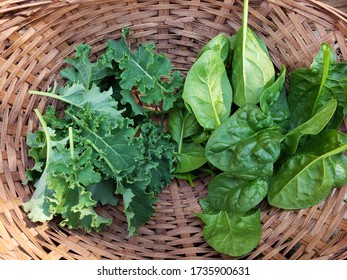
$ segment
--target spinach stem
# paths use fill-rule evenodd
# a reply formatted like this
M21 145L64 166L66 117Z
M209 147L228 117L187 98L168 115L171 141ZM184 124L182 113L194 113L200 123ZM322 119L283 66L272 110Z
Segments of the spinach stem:
M248 6L249 2L248 0L244 0L243 14L242 21L242 68L243 82L245 86L247 82L246 79L246 72L244 68L245 66L245 58L246 42L247 38L248 20ZM245 93L244 91L244 96L246 97Z
M322 93L325 86L326 81L328 76L330 63L330 48L327 46L323 44L323 51L324 55L323 64L323 70L322 77L319 90L312 110L312 116L316 113L318 109L319 101L321 98Z
M178 154L181 154L182 152L183 143L183 139L184 129L185 124L184 121L181 127L181 130L179 143L178 148Z
M242 21L243 35L245 39L246 33L248 22L248 12L249 0L244 0L243 14Z

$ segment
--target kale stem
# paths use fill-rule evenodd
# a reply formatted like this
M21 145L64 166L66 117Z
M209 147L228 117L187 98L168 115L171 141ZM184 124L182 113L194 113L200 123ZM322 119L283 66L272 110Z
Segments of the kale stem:
M48 165L50 158L51 144L51 140L47 125L45 121L44 120L42 115L38 109L34 109L34 111L38 118L45 134L46 140L46 166Z
M70 151L71 160L72 159L74 159L74 147L73 136L73 132L72 127L69 127L68 129L69 135Z

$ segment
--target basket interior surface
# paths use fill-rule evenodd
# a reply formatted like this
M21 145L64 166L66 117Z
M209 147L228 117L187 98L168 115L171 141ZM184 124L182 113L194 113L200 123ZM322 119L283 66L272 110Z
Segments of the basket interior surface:
M160 195L156 215L144 226L140 228L138 236L128 239L126 219L122 211L122 203L117 207L106 206L97 209L102 215L113 218L114 222L105 231L88 233L81 230L70 230L59 226L57 220L42 224L31 222L21 207L22 203L30 198L33 191L32 186L21 184L25 179L25 169L32 163L27 154L26 137L28 132L36 130L40 124L33 111L36 107L42 112L50 103L60 109L60 104L47 98L28 95L29 90L47 90L55 81L62 83L59 72L64 66L65 57L73 55L76 45L86 43L93 46L92 60L104 50L107 39L120 39L122 27L130 27L129 40L134 46L139 43L154 42L158 51L167 55L177 69L186 74L204 44L221 32L231 35L235 34L241 24L243 1L235 0L213 1L206 0L118 1L43 0L39 1L4 1L0 6L0 217L0 259L224 259L228 257L213 250L204 240L202 234L203 223L193 214L200 211L198 199L206 195L209 177L203 174L196 180L193 188L182 180L174 180ZM266 43L275 66L279 69L284 62L289 72L299 67L308 67L323 41L334 47L340 61L347 61L347 17L342 12L313 0L298 1L286 0L250 0L249 25ZM297 211L285 211L273 208L263 202L261 206L263 232L260 245L243 259L347 259L346 187L334 189L326 201L314 207ZM346 131L347 120L340 129Z

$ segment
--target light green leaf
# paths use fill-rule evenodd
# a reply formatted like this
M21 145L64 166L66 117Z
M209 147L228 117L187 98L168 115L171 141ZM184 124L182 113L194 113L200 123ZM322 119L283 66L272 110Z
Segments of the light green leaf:
M229 59L230 49L231 51L230 45L230 41L226 35L222 33L219 34L213 38L202 48L197 57L198 58L204 53L209 50L213 50L217 53L219 53L224 63L227 63Z
M224 63L219 54L220 53L210 50L203 53L196 61L188 72L184 86L182 97L192 111L200 125L206 129L215 129L225 121L226 121L230 114L232 99L232 89L228 79Z
M232 67L231 82L234 94L234 102L240 107L248 103L257 104L263 91L274 82L275 73L273 64L263 42L258 37L247 25L248 7L248 1L244 6L242 23L242 27L237 32L234 44L233 51Z

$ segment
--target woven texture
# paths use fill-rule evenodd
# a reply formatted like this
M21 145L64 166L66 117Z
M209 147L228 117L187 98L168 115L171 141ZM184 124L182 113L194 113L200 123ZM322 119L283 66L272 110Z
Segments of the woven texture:
M25 170L30 163L25 142L27 133L36 129L39 123L33 112L34 107L44 110L53 100L28 94L28 90L46 90L55 80L60 81L59 72L64 65L64 59L73 54L76 46L81 43L87 43L93 46L93 59L104 49L106 39L119 39L122 26L130 27L129 41L135 44L142 42L155 42L158 51L165 53L172 61L177 69L186 73L204 44L220 32L235 34L241 23L242 1L234 0L215 1L205 0L193 0L189 1L171 0L131 1L94 0L8 1L0 2L0 224L0 259L223 259L227 257L216 252L204 242L202 235L202 223L193 213L201 211L197 200L207 194L206 186L209 178L202 175L193 188L183 181L173 181L160 195L156 214L149 223L139 229L139 236L127 238L127 226L122 207L103 207L97 210L105 216L114 218L113 224L100 233L71 230L59 227L57 221L41 224L32 223L21 208L22 202L29 199L33 191L31 186L21 184L25 177ZM308 67L323 41L333 45L341 61L347 61L347 17L342 12L313 0L298 1L284 0L250 1L249 24L265 42L276 67L280 68L282 63L286 64L288 72L298 67ZM347 259L346 187L333 191L324 203L311 208L298 211L284 211L270 207L265 202L261 205L263 232L260 245L244 259ZM347 120L341 129L345 131ZM58 102L52 105L59 107Z

